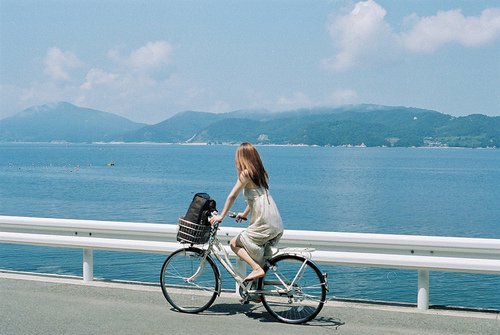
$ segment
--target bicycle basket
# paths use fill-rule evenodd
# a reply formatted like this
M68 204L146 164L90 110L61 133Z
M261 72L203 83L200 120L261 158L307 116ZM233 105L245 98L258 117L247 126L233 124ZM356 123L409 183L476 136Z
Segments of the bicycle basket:
M210 230L211 226L207 225L199 224L179 218L178 223L179 227L177 235L177 239L180 243L199 244L203 244L208 242L210 235Z

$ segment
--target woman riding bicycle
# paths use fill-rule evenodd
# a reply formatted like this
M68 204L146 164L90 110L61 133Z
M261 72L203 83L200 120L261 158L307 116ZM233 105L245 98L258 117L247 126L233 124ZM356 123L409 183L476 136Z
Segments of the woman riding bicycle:
M191 245L182 247L174 252L165 260L160 273L160 284L165 298L177 310L188 313L199 313L210 307L221 291L221 275L214 261L218 260L236 282L242 304L251 301L262 302L267 311L274 317L283 322L297 324L308 322L318 315L326 301L326 294L328 290L327 275L322 273L310 258L310 249L288 251L283 249L274 255L269 254L270 246L279 241L283 232L282 220L275 203L269 193L268 176L257 151L250 143L243 143L238 148L235 161L238 178L225 203L220 215L215 215L210 218L211 227L179 219L179 234L185 228L185 243ZM231 240L230 245L235 254L252 267L251 273L243 279L241 272L234 268L226 250L217 237L218 222L222 221L228 213L233 218L230 208L242 190L247 204L245 211L234 215L238 221L251 216L248 228ZM209 242L207 247L195 247Z
M248 228L232 239L230 245L234 253L251 266L252 272L243 280L248 281L261 278L265 275L263 268L265 256L269 256L270 246L275 245L281 237L283 232L282 220L274 200L269 193L268 176L258 152L254 146L249 143L241 143L236 152L235 163L238 176L236 183L227 198L221 213L212 217L209 221L212 225L217 222L221 222L228 213L241 191L243 192L247 206L243 213L237 213L236 220L246 219L250 213L250 220Z

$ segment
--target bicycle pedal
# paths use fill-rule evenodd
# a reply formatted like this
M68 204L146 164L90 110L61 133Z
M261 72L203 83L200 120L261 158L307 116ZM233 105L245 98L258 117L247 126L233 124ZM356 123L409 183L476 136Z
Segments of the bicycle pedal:
M240 304L244 305L249 304L249 300L247 299L243 299L243 298L239 300L240 302Z

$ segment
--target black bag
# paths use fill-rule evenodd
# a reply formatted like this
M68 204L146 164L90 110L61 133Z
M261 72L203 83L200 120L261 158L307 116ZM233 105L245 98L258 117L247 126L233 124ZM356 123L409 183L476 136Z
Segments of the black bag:
M177 236L177 240L182 243L198 244L202 244L208 241L210 234L210 224L208 219L212 212L216 210L216 204L215 200L211 199L209 195L205 193L196 193L187 211L185 216L179 219L179 228Z
M216 211L216 204L215 200L211 199L207 193L196 193L183 219L190 222L203 225L209 225L208 218L213 211Z

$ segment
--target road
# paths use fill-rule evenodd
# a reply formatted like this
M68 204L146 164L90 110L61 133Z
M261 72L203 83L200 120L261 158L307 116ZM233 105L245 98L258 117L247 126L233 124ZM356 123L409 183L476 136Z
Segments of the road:
M185 314L173 311L164 298L159 287L142 285L102 282L85 285L81 280L16 274L0 271L0 335L59 334L183 334L235 334L239 335L256 334L316 335L327 334L368 334L373 335L410 334L483 334L500 334L500 318L498 313L490 313L438 310L420 311L413 307L407 307L338 302L329 302L316 319L305 325L288 325L275 321L260 304L241 305L234 294L226 293L217 299L210 309L198 315Z

